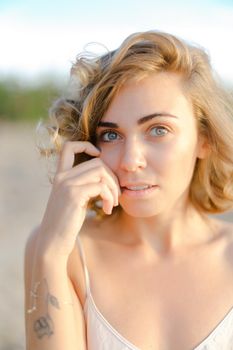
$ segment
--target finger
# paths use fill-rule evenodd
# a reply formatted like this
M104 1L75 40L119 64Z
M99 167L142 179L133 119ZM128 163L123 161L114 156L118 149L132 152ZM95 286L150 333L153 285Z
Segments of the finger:
M114 198L111 191L109 189L104 183L102 186L102 189L100 195L103 200L103 206L102 208L105 213L110 215L112 212L112 211L114 204Z
M114 179L113 178L104 168L90 168L80 174L76 174L71 177L66 177L62 180L67 183L65 184L68 186L84 186L89 184L92 183L102 184L107 185L112 194L114 201L114 206L118 205L118 189Z
M91 183L87 185L89 186L83 186L83 187L80 192L79 198L81 207L85 207L86 208L88 201L92 198L99 196L102 198L103 202L103 209L106 214L111 214L114 202L114 199L112 193L108 187L107 185L100 183L101 184Z
M109 187L113 193L114 197L114 205L118 205L118 196L121 194L119 185L118 180L114 173L104 164L103 164L99 158L96 158L80 164L70 169L64 174L64 178L69 179L73 179L78 181L77 184L83 185L89 181L91 182L95 181L96 182L100 182L107 183Z
M65 171L72 168L73 166L75 155L77 153L82 153L84 152L92 156L99 156L100 152L94 145L87 141L69 141L64 144L58 163L57 172L60 172Z

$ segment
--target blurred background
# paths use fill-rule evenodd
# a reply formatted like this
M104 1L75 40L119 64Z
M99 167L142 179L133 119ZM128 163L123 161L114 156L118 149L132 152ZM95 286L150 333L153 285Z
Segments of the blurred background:
M54 99L65 91L69 77L69 70L77 54L85 49L100 53L116 48L126 36L134 32L155 29L166 31L203 46L210 55L213 67L228 89L233 91L233 71L232 67L233 57L232 41L233 33L233 0L197 0L193 1L120 0L112 2L106 0L86 1L68 0L64 1L30 0L0 0L0 207L0 350L20 350L25 348L24 333L23 255L25 242L30 232L40 221L44 212L50 189L47 173L46 163L40 158L36 148L36 125L40 119L46 120L49 107ZM232 221L232 213L221 215L222 219Z

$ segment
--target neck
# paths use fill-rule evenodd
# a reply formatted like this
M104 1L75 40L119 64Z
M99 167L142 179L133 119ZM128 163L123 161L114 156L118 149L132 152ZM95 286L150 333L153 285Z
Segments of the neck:
M167 213L144 218L130 216L124 210L120 215L120 228L117 228L123 240L129 244L147 247L153 250L156 254L163 255L189 249L208 241L213 235L213 222L206 216L201 215L192 205L182 210L176 211L174 209Z

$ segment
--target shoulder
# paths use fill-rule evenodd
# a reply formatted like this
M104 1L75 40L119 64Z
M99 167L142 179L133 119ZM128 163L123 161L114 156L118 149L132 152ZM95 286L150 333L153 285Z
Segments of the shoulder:
M105 248L108 241L109 227L108 219L97 219L94 217L87 217L84 222L82 228L78 234L74 248L70 255L68 263L68 273L71 280L73 284L81 302L84 306L86 291L86 283L84 270L82 258L80 252L78 241L78 239L81 243L87 266L94 274L98 267L98 263L102 261L103 255L103 244Z
M82 265L81 256L80 254L79 243L80 242L84 254L88 261L94 254L94 251L98 248L98 243L103 237L105 230L103 230L102 221L96 219L92 217L87 217L84 222L82 227L76 238L76 243L70 257L70 262L73 259L79 260L79 265Z
M85 257L86 258L93 255L93 247L95 242L94 238L97 230L98 223L92 218L87 217L85 220L81 229L76 238L76 242L70 255L68 260L67 269L68 274L71 281L83 307L84 307L86 292L86 283L83 263L80 252L78 244L78 239L80 240Z
M229 269L230 274L231 272L233 278L233 222L229 222L220 220L216 220L216 221L219 225L219 230L218 235L220 239L219 242L221 242L223 262L226 268Z
M226 248L225 252L227 257L229 257L230 260L232 265L232 270L233 268L233 223L227 223L225 226Z
M221 220L217 220L217 221L219 224L219 235L224 239L225 243L228 248L232 247L233 243L233 222L230 222Z

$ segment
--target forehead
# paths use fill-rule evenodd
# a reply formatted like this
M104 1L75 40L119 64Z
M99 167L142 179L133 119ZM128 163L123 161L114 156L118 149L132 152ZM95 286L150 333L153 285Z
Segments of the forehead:
M118 93L114 97L109 106L102 119L104 121L115 121L139 119L141 117L154 113L160 113L165 112L179 116L181 118L189 115L193 116L193 111L191 103L184 94L183 90L182 77L178 74L167 72L162 72L158 73L154 73L140 80L134 80L132 79L122 86Z

